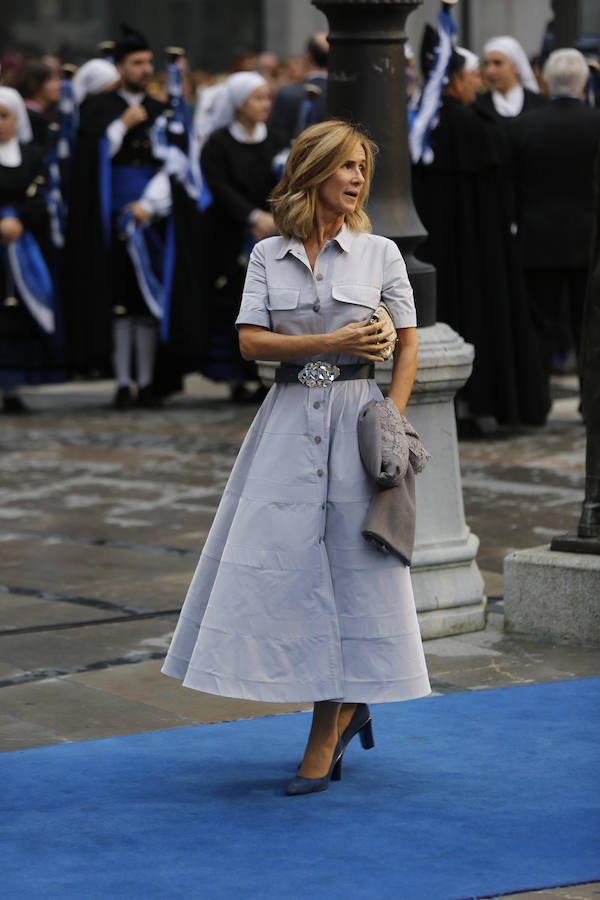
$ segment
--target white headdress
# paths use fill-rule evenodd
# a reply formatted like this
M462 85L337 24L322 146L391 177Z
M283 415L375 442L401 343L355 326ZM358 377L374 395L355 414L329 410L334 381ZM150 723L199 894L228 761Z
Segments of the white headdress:
M520 82L523 87L535 93L539 93L539 87L536 79L526 54L522 46L516 39L511 36L499 36L491 39L486 42L483 48L483 54L492 51L496 51L503 54L510 59L515 66L517 70Z
M72 86L76 102L80 105L88 95L97 93L108 86L118 81L120 77L118 70L110 61L98 58L89 60L78 69L72 80Z
M457 53L464 57L465 61L465 69L469 72L474 71L480 64L479 57L471 51L465 48L458 46L454 48Z
M234 121L236 112L257 88L267 85L266 80L256 71L244 71L232 74L223 82L205 89L202 94L199 103L199 108L195 117L195 125L200 142L204 143L211 133L217 129L231 125Z
M0 105L7 107L12 113L15 119L16 125L16 135L20 143L29 143L32 139L33 135L29 118L22 96L15 89L5 86L0 86Z

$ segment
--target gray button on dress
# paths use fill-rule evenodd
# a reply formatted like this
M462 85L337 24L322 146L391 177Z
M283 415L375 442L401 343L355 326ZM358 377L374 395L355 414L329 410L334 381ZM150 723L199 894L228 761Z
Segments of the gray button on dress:
M343 699L349 702L379 702L411 699L429 694L430 690L409 573L397 557L382 554L360 534L373 487L358 456L357 414L368 401L382 396L374 380L335 381L330 387L309 388L299 383L277 383L271 388L247 434L226 487L182 610L162 672L199 691L261 701L294 702ZM395 244L379 236L351 233L345 226L318 256L319 294L302 242L275 237L259 242L251 253L238 324L253 324L284 334L322 333L368 317L383 296L399 329L416 325L413 298L404 263ZM356 357L331 354L318 357L341 366L364 361ZM312 308L320 299L321 315L315 318Z

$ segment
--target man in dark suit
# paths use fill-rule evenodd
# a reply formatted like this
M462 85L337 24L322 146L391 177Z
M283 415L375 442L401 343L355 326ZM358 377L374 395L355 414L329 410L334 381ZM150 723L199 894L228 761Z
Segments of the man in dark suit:
M513 164L519 249L532 315L538 336L545 369L550 374L554 353L565 350L563 330L570 328L572 341L577 351L580 344L583 306L589 258L593 212L592 190L594 163L600 140L600 110L586 107L582 101L589 70L581 53L573 49L560 49L551 54L544 68L544 76L548 84L551 102L511 122L509 131Z
M314 123L323 121L326 117L327 63L329 46L325 32L317 32L310 37L304 53L305 79L302 83L282 86L276 94L269 125L282 131L292 140L305 128Z

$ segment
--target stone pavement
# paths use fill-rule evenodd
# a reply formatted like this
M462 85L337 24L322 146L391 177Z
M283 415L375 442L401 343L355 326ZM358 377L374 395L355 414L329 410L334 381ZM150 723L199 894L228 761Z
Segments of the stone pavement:
M171 399L161 411L114 412L110 407L112 384L105 382L82 382L26 392L32 415L0 418L0 750L10 750L304 709L305 705L260 704L219 698L182 689L177 682L159 675L176 617L236 453L255 410L228 404L226 389L194 376L187 379L186 394ZM576 527L583 493L585 436L578 413L575 378L555 378L553 413L546 428L518 431L490 430L482 440L460 441L466 520L482 542L478 559L490 601L486 631L425 642L434 692L443 693L600 675L599 653L592 648L503 635L502 570L504 556L511 550L548 543L552 535ZM585 900L600 895L600 884L536 894Z

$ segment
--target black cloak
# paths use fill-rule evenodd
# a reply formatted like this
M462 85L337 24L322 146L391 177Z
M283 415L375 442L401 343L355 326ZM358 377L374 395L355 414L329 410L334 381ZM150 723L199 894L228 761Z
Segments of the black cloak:
M79 129L73 158L65 254L64 281L65 310L70 368L76 372L110 371L113 312L111 250L104 242L99 188L100 140L109 124L120 116L127 106L126 101L114 91L88 98L81 107ZM171 176L172 213L175 232L175 260L170 299L169 333L159 349L159 366L164 373L164 357L181 372L197 368L204 340L204 308L200 301L201 257L196 203L175 178ZM146 96L142 102L148 114L147 121L130 129L126 137L130 146L148 142L149 130L158 116L169 111L164 104ZM157 172L161 165L160 160L152 160Z
M435 160L429 165L419 164L413 168L414 199L418 212L429 234L425 243L418 248L417 255L436 266L437 274L438 321L446 322L476 347L473 373L460 395L467 402L472 416L493 415L499 423L509 425L542 425L550 405L548 392L531 323L510 228L511 214L510 187L504 163L505 147L497 126L451 97L445 97L441 106L439 124L429 137Z

